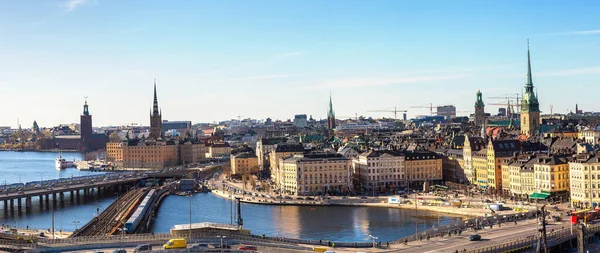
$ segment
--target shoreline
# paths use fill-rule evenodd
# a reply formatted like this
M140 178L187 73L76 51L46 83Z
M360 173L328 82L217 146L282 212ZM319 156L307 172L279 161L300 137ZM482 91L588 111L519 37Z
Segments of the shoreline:
M432 206L419 205L418 208L411 204L406 205L382 203L337 203L314 201L308 202L302 201L300 202L292 200L293 202L288 201L284 202L274 201L262 201L243 198L239 202L250 204L267 205L279 205L302 206L332 206L367 207L390 208L399 209L416 210L416 209L430 212L448 214L462 217L463 219L468 218L481 217L487 214L476 212L474 213L475 210L471 209L450 207ZM211 190L212 193L217 196L228 200L230 194L219 190ZM242 195L233 195L236 197L242 197Z

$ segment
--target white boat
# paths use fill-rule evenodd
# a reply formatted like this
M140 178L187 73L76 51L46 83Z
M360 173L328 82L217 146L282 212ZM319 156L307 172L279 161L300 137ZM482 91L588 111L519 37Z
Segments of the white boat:
M57 170L63 169L68 167L68 163L60 154L59 156L55 161L55 166Z

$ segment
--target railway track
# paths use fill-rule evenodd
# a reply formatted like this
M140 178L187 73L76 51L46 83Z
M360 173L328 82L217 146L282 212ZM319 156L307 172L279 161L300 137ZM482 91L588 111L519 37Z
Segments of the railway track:
M134 189L126 193L113 203L98 216L93 219L70 237L93 236L108 236L122 232L118 228L122 226L131 212L138 203L140 199L144 197L148 189L141 188L139 189Z

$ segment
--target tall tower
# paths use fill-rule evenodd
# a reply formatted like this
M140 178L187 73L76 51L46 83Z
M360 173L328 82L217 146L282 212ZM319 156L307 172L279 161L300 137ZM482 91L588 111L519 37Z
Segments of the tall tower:
M520 122L521 133L529 137L537 133L540 129L540 114L538 98L537 97L533 90L534 86L533 86L531 70L530 53L529 46L529 42L528 40L527 63L527 77L525 88L525 92L523 95L521 106L521 117L520 115L521 124Z
M157 97L156 84L156 78L154 81L154 94L153 107L152 111L150 115L150 137L153 138L157 139L161 137L162 137L162 118L161 113L159 110Z
M92 137L93 130L92 129L92 115L89 114L88 106L87 101L87 97L85 97L85 102L83 108L83 112L81 116L80 117L80 132L82 143L82 149L88 150L91 149Z
M327 128L330 130L332 130L336 128L335 115L332 104L331 92L330 94L330 98L329 109L327 115Z
M482 100L482 94L480 90L478 90L477 95L476 93L477 97L476 102L474 107L475 109L475 119L474 119L476 127L477 126L483 126L485 122L485 109L484 111L485 106Z

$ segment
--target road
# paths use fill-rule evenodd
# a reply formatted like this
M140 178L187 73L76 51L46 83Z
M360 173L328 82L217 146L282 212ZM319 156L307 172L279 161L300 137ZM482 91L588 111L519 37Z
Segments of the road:
M537 221L533 220L529 220L525 221L521 221L516 225L513 223L503 223L502 227L495 226L491 229L488 228L476 232L483 237L481 241L469 241L467 238L475 232L464 232L459 236L446 237L442 238L436 237L429 241L423 240L423 242L412 242L408 243L408 246L400 245L396 245L392 248L399 250L409 252L452 252L459 250L482 247L495 244L500 242L523 238L532 234L537 233ZM547 226L548 234L552 229L556 230L569 229L569 224L567 220L563 220L562 222L550 222Z

